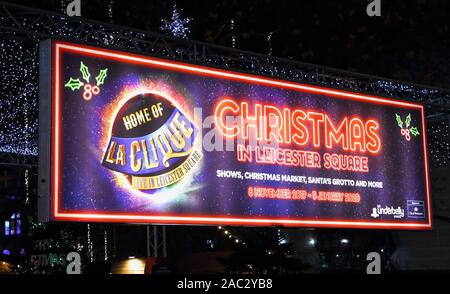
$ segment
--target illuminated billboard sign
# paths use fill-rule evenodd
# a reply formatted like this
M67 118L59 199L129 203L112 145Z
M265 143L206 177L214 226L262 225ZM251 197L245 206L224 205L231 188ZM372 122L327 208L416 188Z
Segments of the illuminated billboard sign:
M420 104L383 98L279 80L59 41L46 41L41 44L40 167L40 216L55 221L83 221L180 224L207 224L401 229L431 229L431 214L424 109Z

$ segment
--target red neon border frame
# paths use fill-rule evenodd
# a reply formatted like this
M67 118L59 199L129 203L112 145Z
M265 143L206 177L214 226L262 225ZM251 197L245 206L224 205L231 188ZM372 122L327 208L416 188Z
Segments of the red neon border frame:
M63 51L69 51L90 56L95 56L123 62L148 65L159 68L184 72L205 76L241 81L311 93L349 99L371 103L401 106L405 108L420 109L422 120L422 129L426 130L425 118L423 105L367 95L279 80L234 72L161 59L88 46L58 41L52 41L52 74L53 78L52 97L52 126L51 136L52 140L51 165L51 219L58 221L118 222L149 223L180 224L238 225L259 226L281 226L351 228L405 229L416 230L432 229L432 221L428 166L428 155L426 133L423 134L424 157L426 189L427 193L428 222L421 222L357 221L341 219L325 220L282 218L266 218L242 217L195 215L184 216L122 213L99 213L94 211L72 212L64 212L60 210L61 200L60 172L61 168L60 154L61 148L61 130L60 123L61 114L60 103L61 99L59 73L61 66L61 60L59 54Z

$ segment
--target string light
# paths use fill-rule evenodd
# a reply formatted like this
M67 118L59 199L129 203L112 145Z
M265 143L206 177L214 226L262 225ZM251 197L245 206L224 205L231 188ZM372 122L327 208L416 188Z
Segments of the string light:
M268 35L267 39L269 48L268 53L269 56L271 56L273 52L272 45L272 40L273 32L270 32Z
M235 34L235 23L234 19L231 19L230 22L230 29L232 33L231 40L232 41L231 44L232 48L235 48L236 46L236 40L237 38Z
M242 238L240 238L234 235L228 230L222 227L223 226L218 226L218 230L223 231L224 234L226 238L233 240L235 244L240 244L238 245L246 246L246 242L243 241Z
M93 245L93 243L91 239L91 228L90 224L87 224L87 246L89 259L91 263L94 262Z
M12 39L9 39L0 41L0 71L2 74L0 78L0 91L1 95L0 104L0 152L13 153L24 155L37 155L38 149L38 61L38 51L37 44L30 45L18 40Z
M112 0L110 0L108 4L108 18L110 23L114 23L113 14L113 9L114 1Z
M104 233L104 260L107 261L108 259L108 242L107 231L105 228Z
M29 205L28 204L30 203L29 190L29 169L25 169L24 182L25 180L25 204Z
M176 37L187 39L189 32L190 34L189 23L194 19L190 18L181 18L181 15L182 9L178 9L174 3L171 18L169 19L162 19L162 24L160 27L161 30L167 32Z
M66 13L66 5L67 3L66 2L68 1L64 0L60 0L60 9L62 13Z
M432 167L441 167L448 166L450 159L450 131L449 122L447 118L446 120L442 120L428 123L428 133L427 131L429 141L433 143L429 147L430 159Z
M278 245L282 245L288 243L288 241L286 237L282 233L280 229L277 229L277 235Z

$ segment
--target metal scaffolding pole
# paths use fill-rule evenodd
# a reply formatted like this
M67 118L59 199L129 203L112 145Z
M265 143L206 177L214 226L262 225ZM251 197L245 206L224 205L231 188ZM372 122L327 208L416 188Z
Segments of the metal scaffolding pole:
M146 225L147 253L147 257L167 257L166 226L152 225Z

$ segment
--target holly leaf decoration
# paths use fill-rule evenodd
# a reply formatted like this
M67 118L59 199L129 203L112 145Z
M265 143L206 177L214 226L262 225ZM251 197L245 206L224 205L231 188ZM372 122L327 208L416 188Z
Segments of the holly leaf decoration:
M396 115L396 119L397 123L400 128L403 128L403 122L400 116L401 115L395 114Z
M407 114L409 115L407 116L405 121L406 127L407 128L409 128L411 123L411 114Z
M81 79L75 79L71 77L69 81L65 84L65 87L69 88L73 91L78 90L85 84L79 80Z
M81 61L80 70L80 71L82 74L84 80L88 83L89 83L89 80L91 75L90 75L88 67Z
M97 86L103 85L106 77L107 77L107 73L108 69L106 68L107 69L102 69L99 74L96 78L97 84Z
M414 136L416 136L420 134L417 128L416 127L412 127L411 129L410 127L410 133Z

